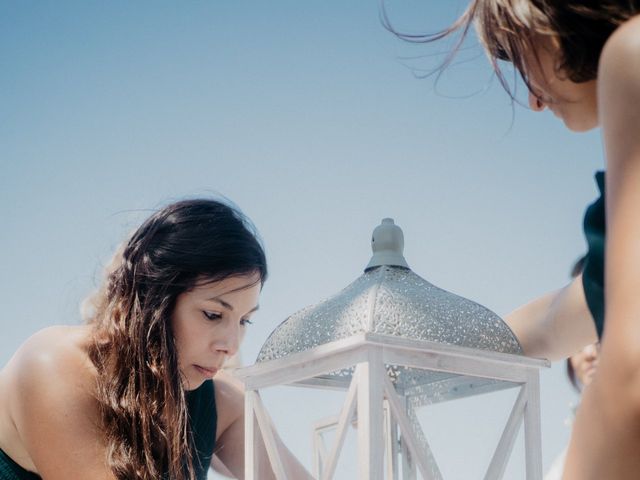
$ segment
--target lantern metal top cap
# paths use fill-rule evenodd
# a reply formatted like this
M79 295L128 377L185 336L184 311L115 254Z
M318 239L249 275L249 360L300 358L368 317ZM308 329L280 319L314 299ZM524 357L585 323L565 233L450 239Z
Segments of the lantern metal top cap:
M372 235L371 244L373 254L371 259L365 269L366 272L376 267L383 266L390 266L410 268L403 255L404 245L404 236L401 228L395 224L393 218L384 218L378 226L374 230Z

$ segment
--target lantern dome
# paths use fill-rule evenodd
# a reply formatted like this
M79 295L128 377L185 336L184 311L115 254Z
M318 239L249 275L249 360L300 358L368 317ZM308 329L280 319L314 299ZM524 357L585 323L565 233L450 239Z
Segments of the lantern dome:
M306 307L290 316L275 329L264 344L258 356L257 362L273 360L362 333L372 333L454 345L497 352L522 355L522 350L514 334L499 316L484 306L436 287L412 271L403 256L404 240L402 230L388 217L373 231L372 242L373 255L363 274L352 283L337 294L315 305ZM398 381L398 372L394 375L389 371L391 377Z

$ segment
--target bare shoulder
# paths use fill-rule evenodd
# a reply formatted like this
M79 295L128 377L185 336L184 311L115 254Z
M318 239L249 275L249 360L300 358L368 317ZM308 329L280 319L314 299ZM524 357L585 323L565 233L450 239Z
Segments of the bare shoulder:
M244 415L244 389L242 383L240 382L227 372L221 371L216 376L214 380L215 386L215 397L218 420L216 437L217 438L235 422Z
M64 413L70 410L86 409L92 403L95 381L95 375L84 349L87 338L87 327L72 327L56 326L44 329L31 336L17 351L3 371L2 382L8 393L7 407L19 435L30 429L31 425L43 409L50 412Z
M609 192L615 185L619 185L624 181L629 185L636 185L640 171L631 174L630 168L637 170L640 166L640 140L637 129L640 124L640 111L637 107L640 103L640 16L636 16L619 27L608 39L600 58L598 73L598 91L597 95L599 120L603 130L608 172L607 180ZM607 201L611 207L614 196L610 194Z
M42 391L50 393L55 389L74 394L81 393L83 389L93 384L95 375L85 351L85 346L88 340L88 329L83 326L74 327L57 326L44 329L31 336L19 349L6 367L6 373L17 393L36 393Z
M617 81L628 79L635 79L640 78L640 74L635 67L640 66L640 15L629 20L623 24L610 36L605 45L600 59L599 72L599 78L610 79L613 75Z
M96 478L108 478L105 468L103 444L98 426L98 412L95 397L95 372L84 350L88 340L88 329L84 327L50 327L33 335L20 347L3 372L2 383L9 393L6 404L16 436L11 439L11 449L16 458L24 467L37 472L45 478L63 478L64 474L86 472L100 473ZM76 452L81 466L69 461L71 451Z

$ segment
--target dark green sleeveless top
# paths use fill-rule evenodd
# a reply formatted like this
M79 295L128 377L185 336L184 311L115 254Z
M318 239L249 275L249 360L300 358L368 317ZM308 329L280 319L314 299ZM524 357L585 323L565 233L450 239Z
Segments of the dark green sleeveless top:
M217 415L214 392L214 385L212 380L207 380L197 389L187 393L187 401L194 441L195 451L193 461L197 480L205 480L214 450L217 421ZM16 463L0 449L0 480L41 480L41 477L32 472L26 470Z
M605 243L606 237L605 208L605 172L601 171L596 173L595 178L600 194L599 198L586 209L583 225L588 248L583 271L583 286L587 303L595 324L598 336L602 337L604 322L605 303L604 290Z
M215 402L214 387L213 380L207 380L197 389L187 393L187 401L194 441L195 450L193 461L197 480L206 480L215 445L217 421L217 411Z

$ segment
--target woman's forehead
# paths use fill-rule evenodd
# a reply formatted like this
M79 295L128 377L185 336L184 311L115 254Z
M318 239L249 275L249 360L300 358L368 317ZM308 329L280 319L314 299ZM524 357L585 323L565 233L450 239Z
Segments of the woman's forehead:
M220 280L213 280L206 277L200 277L191 291L194 295L199 297L214 296L221 296L250 290L254 287L261 288L261 280L258 272L252 272L252 273L233 275Z

